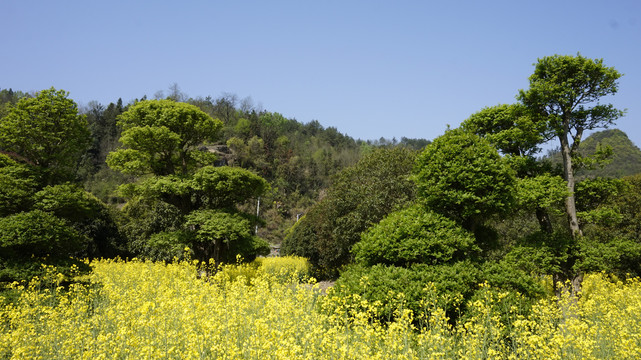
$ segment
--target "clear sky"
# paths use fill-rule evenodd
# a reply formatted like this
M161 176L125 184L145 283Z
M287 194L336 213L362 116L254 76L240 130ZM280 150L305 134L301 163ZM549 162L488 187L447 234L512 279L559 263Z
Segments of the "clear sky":
M264 109L305 123L314 120L355 138L368 139L403 137L433 139L485 106L514 102L519 89L526 88L537 58L558 54L603 58L605 63L623 73L618 94L606 100L629 111L617 124L637 145L641 143L641 0L437 1L351 1L347 0L285 1L141 1L97 0L65 1L1 0L0 5L0 88L30 91L53 87L70 91L70 97L82 105L94 100L107 104L121 98L126 102L146 95L150 97L176 82L183 92L193 97L234 93L240 98L250 97Z

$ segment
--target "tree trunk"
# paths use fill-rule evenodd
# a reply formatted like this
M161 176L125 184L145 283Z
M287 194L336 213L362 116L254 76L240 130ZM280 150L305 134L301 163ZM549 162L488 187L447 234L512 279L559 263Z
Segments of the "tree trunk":
M541 230L545 231L545 233L549 234L553 234L553 229L551 221L548 212L543 208L537 207L536 212L536 216L540 226Z
M563 167L564 179L567 184L568 195L565 200L565 207L569 228L573 237L575 237L582 234L578 224L576 209L574 192L575 184L574 176L572 166L571 151L567 136L567 131L561 136L559 136L561 147L561 151L563 163Z

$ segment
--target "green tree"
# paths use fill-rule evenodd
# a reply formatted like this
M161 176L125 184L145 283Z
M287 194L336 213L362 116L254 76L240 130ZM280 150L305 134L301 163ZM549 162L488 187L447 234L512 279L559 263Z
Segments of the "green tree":
M459 302L472 298L481 282L486 281L493 286L509 290L515 290L532 297L538 297L543 291L537 281L521 270L508 268L505 264L486 261L481 256L480 248L472 233L464 229L452 219L430 211L420 204L415 205L392 213L362 234L362 240L354 245L355 263L342 272L335 286L337 294L345 296L346 301L357 307L363 298L371 302L378 301L385 305L380 315L383 320L392 319L396 305L411 309L416 314L424 313L425 309L421 304L421 299L438 298L452 321L465 311ZM432 284L436 293L426 291ZM359 295L354 302L353 294ZM398 294L404 294L399 299Z
M517 201L521 209L535 212L541 230L549 233L553 232L549 208L556 201L557 197L549 196L558 191L556 185L561 178L550 174L555 172L550 164L537 160L536 155L541 151L540 144L550 139L551 135L547 129L547 124L538 117L532 116L524 105L520 104L487 107L471 116L461 124L461 128L484 138L499 150L516 173L519 182L516 190ZM563 191L563 196L568 195Z
M124 210L129 222L123 227L130 238L133 252L155 259L171 260L176 256L181 257L185 246L190 247L197 258L204 260L211 256L215 261L230 261L238 253L248 259L269 250L267 244L256 239L252 233L252 226L255 220L243 213L239 206L251 199L260 196L270 188L266 181L252 172L244 169L212 166L215 154L201 150L202 143L215 140L223 124L192 105L166 100L152 100L137 103L119 116L119 124L123 130L120 140L127 148L119 149L109 154L106 160L111 168L126 173L144 175L137 182L121 186L120 193L130 201Z
M398 148L380 148L367 155L355 165L340 172L322 200L311 208L309 212L293 227L283 242L282 251L286 254L292 254L308 257L318 277L336 277L337 270L352 260L351 247L360 240L360 234L369 227L379 222L384 216L397 209L405 206L415 198L415 185L409 180L416 153L409 149L397 147Z
M480 250L475 244L473 235L459 226L456 222L444 216L428 211L420 205L414 205L410 207L390 214L374 226L370 228L362 234L361 241L354 245L353 252L357 263L370 266L377 264L383 264L407 267L415 263L434 265L454 262L474 257L476 252Z
M211 258L218 262L234 263L236 254L244 254L246 261L252 261L257 255L266 253L269 249L268 243L252 234L250 220L240 214L208 209L195 211L188 215L185 225L193 239L190 245L201 255L203 260Z
M546 132L545 123L530 115L527 108L521 104L515 104L509 105L503 104L495 106L483 108L482 110L472 115L461 124L461 128L467 131L485 138L499 150L502 154L518 157L534 157L540 150L540 144L546 141L549 136Z
M589 59L580 55L574 56L553 55L539 59L534 72L529 78L530 86L528 90L520 90L518 98L528 109L533 116L540 117L546 124L548 130L559 140L563 167L563 177L567 184L568 195L565 201L565 207L569 228L573 235L581 233L578 221L574 193L575 182L573 160L578 150L584 131L610 126L623 112L614 108L612 104L600 104L599 100L605 96L615 94L618 89L618 80L621 74L613 68L604 66L602 59Z
M586 272L605 271L623 277L641 275L641 218L641 174L620 179L610 179L604 178L588 179L578 182L576 186L577 215L584 231L584 236L578 239L576 271Z
M8 114L0 120L0 149L16 154L37 166L44 172L43 181L47 184L59 183L73 179L75 172L80 160L90 141L90 135L87 122L84 116L78 114L78 109L76 103L68 97L68 91L52 89L42 90L33 98L21 98L15 106L9 108Z
M40 210L27 211L0 218L0 281L11 281L29 278L39 273L42 263L58 265L69 262L69 257L79 254L90 240L72 228L66 220L57 217L51 213Z
M121 172L139 175L149 173L157 175L187 174L200 165L212 164L216 158L214 154L199 149L203 142L214 140L222 127L222 122L209 116L195 106L170 100L147 100L136 103L118 117L122 133L120 140L126 147L110 153L107 158L107 162L110 167Z
M486 140L478 136L460 129L454 129L435 139L417 158L413 178L418 188L418 197L429 209L454 219L465 228L474 232L490 215L505 213L510 210L513 204L515 179L514 172L491 144Z
M33 201L31 197L38 187L39 179L38 175L34 168L27 164L21 164L4 154L0 154L0 216L6 216L23 211L25 211L29 209Z

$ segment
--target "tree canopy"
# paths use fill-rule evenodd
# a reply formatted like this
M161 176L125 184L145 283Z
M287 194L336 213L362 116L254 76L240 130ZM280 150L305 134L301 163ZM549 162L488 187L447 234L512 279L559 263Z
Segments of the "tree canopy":
M107 156L107 162L110 167L121 172L145 176L132 183L121 186L120 193L130 201L123 211L128 218L127 231L132 238L132 249L152 258L167 260L184 255L184 247L191 248L195 257L202 260L231 261L239 254L249 259L268 250L268 244L263 240L256 238L251 230L255 221L237 207L253 198L263 195L269 188L268 183L261 177L246 169L212 166L217 155L202 147L203 143L216 140L223 123L211 117L195 106L170 100L147 100L136 103L120 115L118 124L122 129L121 141L127 148L118 149Z
M120 141L127 147L108 154L107 162L111 168L125 173L142 174L168 175L177 173L187 174L199 165L211 165L216 158L215 154L199 149L203 142L214 140L222 127L222 122L209 116L193 105L167 100L145 100L135 104L119 116L118 124L122 130Z
M465 227L472 230L490 215L508 211L513 202L514 194L515 174L508 164L488 141L474 134L458 129L452 129L433 141L417 158L413 178L417 185L419 198L428 208L456 220Z
M38 167L45 173L43 178L46 184L58 183L71 180L83 154L89 145L90 135L85 117L78 114L78 109L76 103L68 98L69 92L52 88L47 90L42 90L33 98L26 97L19 100L15 106L9 107L8 114L0 119L0 149L8 153L15 154L21 159Z

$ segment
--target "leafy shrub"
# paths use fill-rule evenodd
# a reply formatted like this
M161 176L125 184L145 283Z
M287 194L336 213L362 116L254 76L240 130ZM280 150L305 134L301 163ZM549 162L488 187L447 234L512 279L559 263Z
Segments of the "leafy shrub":
M462 228L452 220L446 217L426 210L420 205L415 205L406 209L392 213L362 235L362 240L354 246L355 262L366 265L383 264L402 266L407 266L414 263L419 263L435 265L461 260L467 258L479 248L475 246L473 235Z
M506 161L486 139L459 129L454 129L435 139L417 158L413 179L417 182L418 190L418 197L431 209L454 219L468 228L480 223L490 215L509 211L514 199L515 174Z

